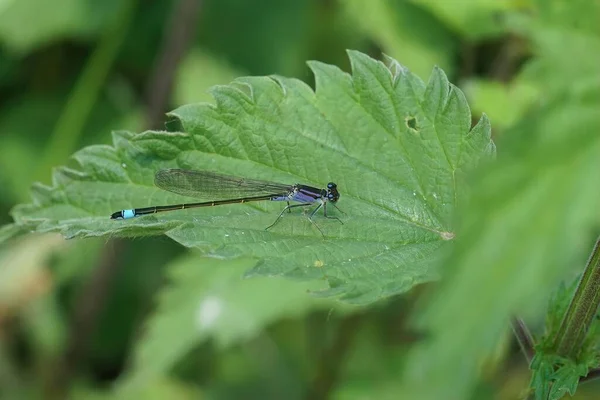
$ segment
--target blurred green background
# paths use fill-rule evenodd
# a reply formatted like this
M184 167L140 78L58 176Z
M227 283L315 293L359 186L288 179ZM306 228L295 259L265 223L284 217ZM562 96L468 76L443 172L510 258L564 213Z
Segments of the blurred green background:
M597 29L578 18L590 12L586 1L536 1L262 0L139 0L3 0L0 7L0 223L8 224L12 205L30 200L29 187L34 180L50 184L51 168L75 162L68 157L81 146L111 142L111 130L163 129L166 112L183 104L211 100L208 88L243 75L279 74L314 83L305 61L318 60L350 70L345 49L357 49L379 59L386 52L426 80L436 64L467 94L475 120L485 111L491 118L495 139L529 113L571 71L585 60L563 60L554 67L535 63L537 58L562 40L554 25L570 26L583 34ZM0 399L42 398L391 399L404 398L398 384L406 349L421 336L410 329L407 319L420 289L365 309L349 308L329 299L314 298L306 293L310 286L274 279L238 280L249 261L205 260L162 237L131 240L84 240L68 242L53 236L32 236L10 242L0 249ZM527 365L509 336L494 359L486 361L484 377L476 390L476 398L512 399L521 396L530 376ZM239 310L238 318L214 324L225 302ZM597 384L581 388L577 398L598 398Z

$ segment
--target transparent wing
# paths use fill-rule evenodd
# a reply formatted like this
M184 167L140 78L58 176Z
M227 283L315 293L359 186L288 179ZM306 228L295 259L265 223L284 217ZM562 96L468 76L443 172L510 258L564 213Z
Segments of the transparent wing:
M237 198L274 195L274 196L285 195L293 190L293 185L288 185L265 181L248 179L206 171L175 169L167 169L158 171L155 175L155 185L160 188L178 194L209 200L223 200Z

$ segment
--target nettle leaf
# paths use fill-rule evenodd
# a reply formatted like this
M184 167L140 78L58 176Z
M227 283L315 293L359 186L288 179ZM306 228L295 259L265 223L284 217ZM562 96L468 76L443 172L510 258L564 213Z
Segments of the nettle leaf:
M388 65L351 50L352 76L333 66L310 61L316 80L316 92L299 80L280 77L246 77L211 90L217 104L189 104L170 113L181 132L114 133L114 146L90 146L73 155L80 168L58 168L53 175L53 187L34 185L33 204L19 206L12 212L17 224L37 224L36 231L59 231L67 237L166 235L180 243L220 257L251 255L260 261L247 275L281 275L303 279L327 279L330 288L321 295L340 295L347 301L364 303L408 290L416 284L435 279L434 261L454 237L451 215L465 188L463 174L477 165L482 157L494 153L489 122L485 115L472 130L470 111L462 92L449 83L441 69L435 68L427 85L391 58L386 60ZM330 207L329 212L343 219L344 225L318 214L314 219L325 233L325 239L301 212L287 213L279 224L265 232L285 203L273 202L243 204L169 212L121 221L109 220L108 216L119 209L195 201L154 187L154 172L166 168L201 169L252 178L324 187L330 180L337 183L342 196L337 205L347 214L343 215Z
M574 395L581 378L586 376L590 366L586 363L577 363L571 360L551 354L545 354L542 352L537 352L532 362L532 378L530 384L530 388L535 395L535 399L546 400L557 400L563 398L566 394Z
M301 317L309 312L319 309L335 311L336 315L340 313L352 312L354 307L348 306L340 307L340 303L307 297L305 291L319 289L325 282L295 282L283 279L259 278L240 282L240 274L254 264L253 259L241 258L234 261L213 259L189 255L176 260L166 270L169 283L160 293L156 312L150 318L144 330L145 334L136 346L128 373L120 382L119 390L122 394L146 386L158 377L166 375L181 358L204 341L211 339L214 345L222 349L253 338L268 325L284 317L289 318Z

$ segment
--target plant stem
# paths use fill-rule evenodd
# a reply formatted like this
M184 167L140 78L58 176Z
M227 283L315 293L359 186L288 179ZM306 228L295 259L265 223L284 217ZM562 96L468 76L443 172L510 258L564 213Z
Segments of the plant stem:
M182 60L187 54L190 47L193 42L202 4L202 0L180 0L173 12L167 25L168 34L164 35L159 54L155 62L147 90L146 124L148 129L159 129L163 127L165 114L168 110L168 106L177 70Z
M513 331L513 332L517 339L520 347L527 360L530 364L534 356L534 343L533 338L529 330L522 319L514 317L510 319Z
M590 325L597 311L600 301L600 237L596 243L574 295L562 321L554 343L554 349L558 355L572 359L576 359L584 341Z

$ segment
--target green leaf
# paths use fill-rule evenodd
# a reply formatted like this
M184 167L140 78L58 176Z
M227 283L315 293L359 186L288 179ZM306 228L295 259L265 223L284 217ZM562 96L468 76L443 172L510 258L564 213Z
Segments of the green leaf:
M549 400L557 400L563 397L567 394L574 395L578 385L579 379L587 374L587 366L583 365L578 365L572 362L566 362L557 369L554 374L554 381L550 391Z
M480 360L492 351L513 314L540 314L548 295L566 275L583 269L600 221L600 187L597 183L597 173L600 169L600 116L600 82L581 91L570 93L569 101L565 103L565 92L548 94L541 105L506 133L499 145L503 150L491 168L481 170L473 186L473 198L457 213L462 225L456 229L458 240L451 256L444 260L447 275L421 315L422 328L429 333L429 343L417 348L407 362L415 367L403 379L423 399L445 397L442 389L451 386L458 399L465 398L475 383ZM571 76L568 70L555 70L554 80L569 80L562 86L579 86L590 82L590 76ZM578 58L588 57L587 53L580 52Z
M545 333L535 346L535 355L530 366L532 373L530 388L534 391L536 399L559 399L568 393L573 395L578 385L580 378L586 376L591 368L598 367L598 353L594 337L597 324L592 324L586 343L577 356L577 362L555 354L556 342L556 336L562 321L579 282L578 278L567 287L562 281L550 300L546 322Z
M411 2L382 0L343 0L341 3L344 13L351 22L355 30L362 32L377 43L382 48L384 52L402 61L408 67L417 74L428 73L433 65L441 65L449 75L453 76L454 61L459 47L458 38L454 33L422 7Z
M574 268L583 269L589 248L581 245L600 222L597 205L600 201L600 187L594 184L600 165L597 155L600 151L598 108L600 104L572 103L568 105L556 102L554 106L520 124L519 128L507 134L516 140L502 148L506 151L493 168L482 173L474 189L475 196L463 213L465 220L457 234L461 239L452 255L444 264L454 267L429 304L422 323L433 339L414 353L409 362L420 365L419 372L428 377L427 385L421 380L418 387L428 391L452 382L459 398L464 398L465 392L474 383L477 360L490 351L506 326L511 313L541 312L542 301L566 274ZM455 361L459 356L463 361L458 369ZM436 398L437 394L433 393L420 398ZM430 358L430 354L436 354L435 366ZM416 385L412 375L405 378ZM522 139L527 136L530 140L523 144Z
M548 398L550 389L550 383L554 369L555 356L550 356L536 352L531 364L532 376L530 383L530 388L535 395L535 400L545 400Z
M587 375L589 366L585 363L579 363L551 354L544 354L542 348L535 356L531 367L533 371L530 387L534 392L536 399L545 400L557 400L562 398L567 394L574 395L579 383L580 378Z
M210 338L217 347L222 349L252 338L269 324L283 317L294 318L316 309L329 309L344 310L330 300L314 299L305 295L308 290L316 290L324 286L324 282L308 284L279 279L262 278L245 281L239 279L243 272L255 263L250 258L231 261L206 258L191 255L182 258L168 268L169 285L160 293L157 312L148 321L144 336L137 346L130 371L121 383L120 391L127 392L135 388L144 387L157 378L166 375L177 361L198 345Z
M237 79L232 85L213 87L216 107L205 103L183 106L171 113L183 132L114 133L114 147L98 146L86 147L74 155L80 169L61 167L54 172L52 187L34 185L33 204L17 206L12 213L17 224L37 224L37 231L59 231L68 237L157 235L163 233L187 247L195 247L219 257L250 255L261 260L247 275L281 275L302 279L327 279L330 287L320 295L339 295L347 301L365 303L409 290L416 284L437 278L433 263L454 237L453 210L466 190L464 173L478 165L481 158L495 152L486 116L471 130L471 113L462 92L449 83L444 73L436 67L427 85L391 58L384 64L352 50L350 57L354 74L349 75L335 67L313 61L309 64L316 77L316 93L299 80L277 77L250 77ZM318 215L314 218L326 235L322 237L301 212L286 214L278 225L265 232L282 208L281 202L269 202L196 209L157 214L124 221L109 220L108 216L119 209L186 202L194 200L163 191L152 185L155 171L172 167L211 170L234 175L324 187L328 181L336 181L342 196L338 204L345 216L330 207L329 212L342 218L344 225Z
M538 1L534 3L537 7L525 17L513 21L514 27L530 38L535 49L536 57L526 64L519 79L538 86L543 94L542 100L561 96L564 98L592 96L596 87L600 84L600 77L597 72L597 67L600 62L600 29L597 23L597 16L600 12L600 3L578 0L566 3L561 0Z

